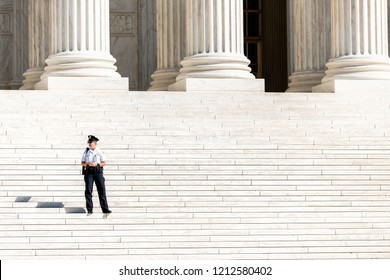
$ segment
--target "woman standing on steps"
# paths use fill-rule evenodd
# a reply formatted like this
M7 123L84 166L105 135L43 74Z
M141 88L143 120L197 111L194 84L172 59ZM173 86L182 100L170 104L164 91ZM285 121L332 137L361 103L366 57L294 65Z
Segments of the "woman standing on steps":
M103 168L106 164L106 159L103 153L100 149L96 147L98 138L92 135L88 135L88 143L89 147L86 148L82 156L81 163L83 167L83 172L85 184L85 189L86 207L89 215L93 213L93 203L92 198L93 186L93 182L95 182L97 189L99 197L100 205L103 213L108 214L112 212L109 209L107 202L105 184L105 179L103 176Z

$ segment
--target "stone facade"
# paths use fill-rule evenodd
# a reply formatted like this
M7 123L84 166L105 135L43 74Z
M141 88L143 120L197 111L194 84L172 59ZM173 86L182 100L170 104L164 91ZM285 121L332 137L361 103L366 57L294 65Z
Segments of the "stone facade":
M100 83L96 88L141 90L224 90L228 89L263 90L263 81L256 80L250 72L249 61L243 52L243 0L189 0L185 1L141 0L0 0L0 60L3 66L0 71L0 89L66 89L68 84L73 84L73 89L82 89ZM358 90L386 90L390 84L390 66L388 37L388 0L383 0L288 0L290 82L288 92L332 91L346 90L342 85L353 79Z
M243 53L243 0L225 1L198 1L114 0L16 0L12 1L0 0L0 23L3 30L1 34L4 66L0 75L0 86L4 89L15 88L28 89L96 89L166 90L173 84L189 80L196 85L190 89L200 90L211 85L217 85L216 90L224 90L236 85L241 89L261 90L264 85L250 74L249 61ZM169 90L187 90L187 84L184 88L180 85Z

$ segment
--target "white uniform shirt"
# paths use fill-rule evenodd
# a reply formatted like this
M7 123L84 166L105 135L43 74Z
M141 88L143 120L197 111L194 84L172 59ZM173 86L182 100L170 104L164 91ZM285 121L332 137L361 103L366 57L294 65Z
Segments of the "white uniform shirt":
M93 150L89 149L87 153L85 149L81 159L82 162L91 162L100 163L107 160L106 159L106 158L102 151L102 150L97 147Z

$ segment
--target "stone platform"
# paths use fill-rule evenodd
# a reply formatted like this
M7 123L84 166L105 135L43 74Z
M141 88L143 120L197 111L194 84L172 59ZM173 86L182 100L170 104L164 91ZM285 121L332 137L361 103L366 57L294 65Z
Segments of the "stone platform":
M240 92L208 93L101 91L0 91L0 259L297 259L349 259L390 258L390 95L353 93L329 94L307 93L256 93ZM105 171L108 201L113 213L107 217L101 214L95 189L93 216L85 215L84 186L80 165L81 154L85 148L88 133L96 135L101 139L98 145L103 149L108 159Z

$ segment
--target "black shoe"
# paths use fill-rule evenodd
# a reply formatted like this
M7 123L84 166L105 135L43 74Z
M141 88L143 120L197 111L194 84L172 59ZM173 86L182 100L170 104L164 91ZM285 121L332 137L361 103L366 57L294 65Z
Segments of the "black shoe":
M104 214L109 214L113 212L110 210L106 210L108 211L103 211Z

